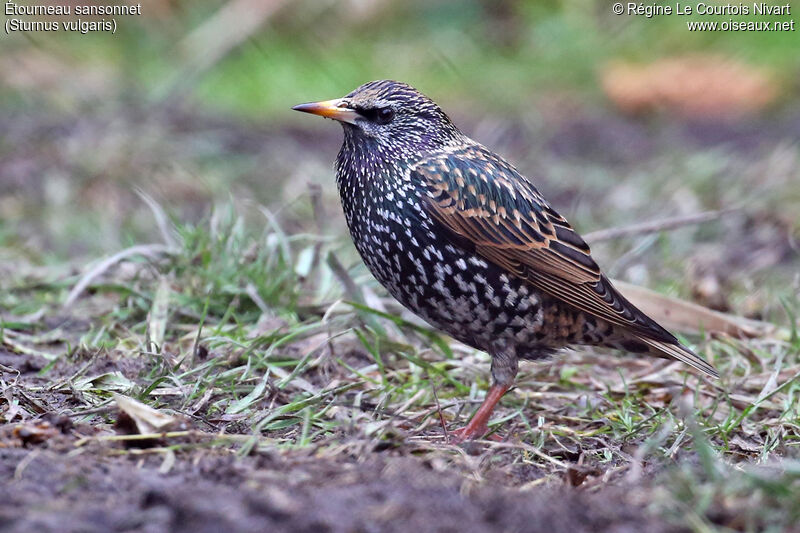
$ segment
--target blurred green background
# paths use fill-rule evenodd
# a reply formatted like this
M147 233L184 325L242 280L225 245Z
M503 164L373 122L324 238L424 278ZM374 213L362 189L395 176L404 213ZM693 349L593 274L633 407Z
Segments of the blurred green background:
M796 89L799 61L796 32L689 32L686 21L764 20L769 21L792 20L792 16L618 16L613 14L610 2L568 0L531 2L516 0L362 1L358 0L320 1L241 0L232 2L152 0L143 3L141 16L117 16L118 33L27 32L3 37L5 66L37 67L14 55L34 49L50 57L52 64L40 63L39 82L49 83L48 103L64 110L102 98L122 98L154 105L170 97L200 106L206 111L252 120L288 120L288 107L297 100L339 94L371 79L394 78L405 80L451 103L458 102L472 112L517 112L543 94L566 92L583 101L603 104L599 80L608 63L622 59L642 62L689 53L715 53L764 69L788 89ZM9 104L40 106L42 94L14 90Z
M289 111L297 102L338 97L371 79L394 78L413 84L440 103L469 135L509 157L582 232L670 216L734 207L742 209L715 222L673 232L599 244L595 252L612 275L664 288L721 308L758 316L780 307L770 287L784 291L796 281L800 172L798 164L800 60L797 32L689 32L687 20L790 20L794 17L614 16L610 2L563 1L246 1L151 0L142 3L142 16L119 16L117 33L18 32L0 37L0 269L12 271L43 264L73 266L132 244L158 239L158 227L137 190L154 199L177 220L203 220L218 203L263 204L272 209L289 232L312 228L308 184L321 186L327 231L346 250L348 244L330 169L342 135L335 124Z

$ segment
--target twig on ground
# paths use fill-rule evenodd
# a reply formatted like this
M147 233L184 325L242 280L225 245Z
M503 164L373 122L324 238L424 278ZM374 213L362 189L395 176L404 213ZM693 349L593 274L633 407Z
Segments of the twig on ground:
M739 210L741 208L735 207L721 210L704 212L695 214L673 217L621 227L594 231L584 235L584 239L590 243L594 243L617 238L660 232L679 228L684 226L706 222L717 219L725 215Z
M365 303L365 299L361 290L341 263L335 253L331 251L327 256L327 263L336 277L342 284L346 295L352 300L363 305Z
M161 244L149 244L147 245L137 245L121 251L107 258L86 273L73 288L68 295L63 305L64 308L71 306L89 285L98 277L114 265L130 257L138 255L148 257L152 257L169 252L171 248L167 245Z
M137 195L145 202L152 212L157 226L164 240L165 244L171 248L176 248L177 244L173 236L171 229L171 225L168 217L161 206L148 194L138 187L134 189Z
M436 407L437 414L441 424L444 433L445 443L450 441L448 432L438 397L436 385L428 372L428 377Z
M480 442L485 444L494 449L498 448L515 449L521 449L530 453L562 469L567 469L570 465L550 456L537 448L521 441L509 442L499 442L488 440L481 440Z

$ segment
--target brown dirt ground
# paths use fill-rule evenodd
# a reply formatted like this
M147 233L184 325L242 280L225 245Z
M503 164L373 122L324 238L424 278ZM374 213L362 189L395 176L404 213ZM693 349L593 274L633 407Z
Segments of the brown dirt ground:
M26 399L47 409L40 418L0 426L0 531L119 532L305 531L324 532L423 531L524 531L553 533L591 531L676 531L646 514L641 496L616 484L594 491L562 485L543 485L520 489L523 484L542 475L532 466L512 474L483 470L480 482L466 469L453 468L452 451L403 443L379 451L356 445L349 453L328 453L312 448L299 450L261 449L241 458L228 449L183 447L173 455L158 449L125 448L119 443L94 441L81 445L79 438L109 431L107 425L74 424L68 416L52 414L72 405L68 393L40 391ZM17 392L45 380L37 375L43 362L33 356L13 354L0 348L4 382L16 382ZM139 370L101 356L92 362L95 371L119 370L134 377ZM70 376L76 369L68 364L52 368L47 376L51 384L55 375ZM465 448L465 458L477 450ZM20 375L7 371L15 367Z
M392 531L500 531L561 532L604 531L622 532L675 530L648 517L618 488L592 494L568 488L539 488L523 492L488 483L475 484L456 474L436 470L429 461L399 456L374 455L363 462L267 455L261 454L239 459L202 450L179 458L168 474L158 473L159 459L137 456L97 458L91 454L72 455L61 449L0 449L0 528L4 531L95 531L158 532L266 531L353 532Z

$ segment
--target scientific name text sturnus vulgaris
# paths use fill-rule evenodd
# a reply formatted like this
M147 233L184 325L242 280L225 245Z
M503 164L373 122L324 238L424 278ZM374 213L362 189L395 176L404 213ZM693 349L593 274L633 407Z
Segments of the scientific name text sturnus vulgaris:
M96 4L84 5L25 4L8 1L4 3L4 13L7 18L4 25L5 33L46 31L47 32L76 32L84 34L92 32L105 32L116 33L117 23L116 16L138 16L142 14L141 3L125 5L100 5ZM36 19L40 17L70 17L66 19ZM91 17L86 20L79 17Z

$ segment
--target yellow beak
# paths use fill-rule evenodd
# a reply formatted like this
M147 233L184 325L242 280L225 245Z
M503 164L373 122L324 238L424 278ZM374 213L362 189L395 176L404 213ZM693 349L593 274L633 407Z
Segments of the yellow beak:
M335 99L331 100L308 103L297 105L291 108L294 110L317 115L327 118L349 123L354 124L359 115L355 110L344 106L343 99Z

